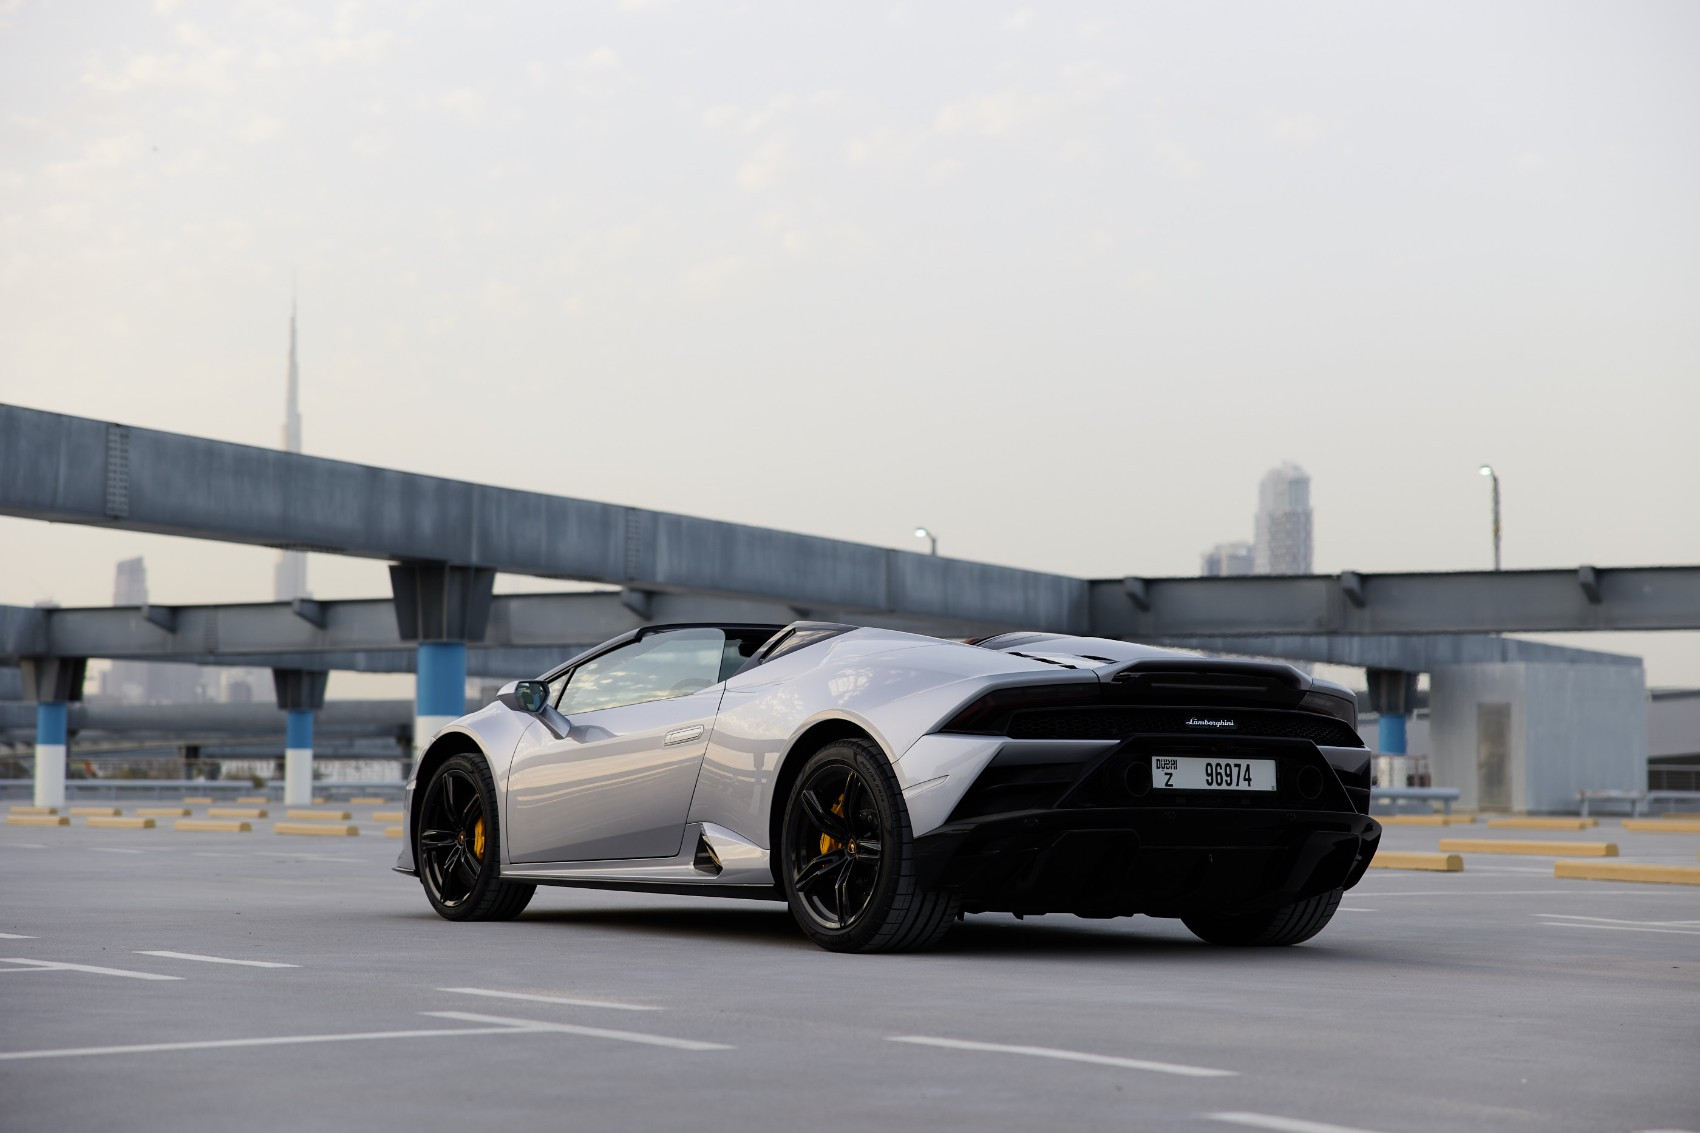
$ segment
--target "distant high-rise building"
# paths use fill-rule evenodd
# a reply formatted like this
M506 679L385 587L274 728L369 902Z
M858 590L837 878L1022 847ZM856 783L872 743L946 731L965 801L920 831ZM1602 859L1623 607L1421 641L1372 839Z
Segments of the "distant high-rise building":
M1254 569L1254 549L1252 544L1243 541L1220 543L1203 554L1202 559L1201 575L1209 577L1240 576L1253 574Z
M1313 527L1309 496L1310 478L1302 468L1289 461L1268 472L1260 483L1254 542L1254 574L1310 574L1313 568Z
M101 691L104 696L130 703L188 703L198 699L199 672L196 666L168 662L114 661L101 680ZM118 562L115 574L114 605L140 607L149 604L146 568L142 556Z
M302 423L299 411L299 381L296 339L296 308L292 298L290 325L285 419L282 439L284 452L297 453L302 452ZM305 552L286 550L280 552L274 573L274 598L279 601L288 601L309 596L306 583L306 559Z

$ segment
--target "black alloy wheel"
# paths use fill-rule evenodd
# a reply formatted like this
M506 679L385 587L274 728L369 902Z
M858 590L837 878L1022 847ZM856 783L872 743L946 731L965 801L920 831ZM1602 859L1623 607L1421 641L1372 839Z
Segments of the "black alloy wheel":
M852 765L832 763L820 766L801 787L799 799L807 820L795 823L792 884L809 916L825 929L848 930L867 908L879 877L883 850L881 816L863 777Z
M809 757L788 795L780 841L779 875L794 918L805 934L827 950L852 952L910 950L930 946L944 936L960 905L953 893L923 889L915 881L909 818L889 762L880 748L865 740L852 739L834 742Z
M416 866L429 900L438 913L449 920L507 919L521 912L534 893L535 886L500 881L494 787L483 761L459 755L440 766L429 781L419 813L415 838Z

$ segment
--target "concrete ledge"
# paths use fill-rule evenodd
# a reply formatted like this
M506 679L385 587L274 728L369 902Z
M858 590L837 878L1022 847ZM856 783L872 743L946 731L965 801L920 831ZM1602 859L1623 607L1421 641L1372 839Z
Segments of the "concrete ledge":
M264 795L256 796L239 796L233 801L239 805L265 805L269 803L269 797Z
M372 821L400 822L403 818L403 812L400 810L380 810L372 812Z
M1500 839L1441 839L1438 846L1443 851L1492 854L1514 854L1562 857L1569 855L1584 857L1618 857L1618 848L1615 843L1603 842L1531 841Z
M326 836L346 837L359 835L358 826L336 824L321 822L279 822L274 824L274 833L281 835Z
M210 805L215 801L213 797L209 796L185 796L182 801L186 805Z
M6 825L27 826L67 826L71 823L69 817L49 814L7 814Z
M1665 818L1651 819L1636 819L1630 818L1622 820L1622 825L1625 830L1636 832L1661 833L1700 834L1700 820L1672 819Z
M109 806L78 806L69 808L69 815L86 817L95 816L117 816L121 814L121 808Z
M391 799L381 796L352 797L348 801L350 805L383 805L389 803Z
M165 817L188 817L192 812L186 807L176 806L178 807L145 807L137 808L135 814L142 816Z
M1700 866L1693 866L1615 862L1611 863L1561 860L1554 864L1554 878L1672 884L1700 886Z
M44 807L29 805L14 805L9 807L9 813L17 815L58 815L58 807Z
M1463 859L1456 853L1445 853L1381 851L1371 861L1370 868L1451 872L1463 871Z
M96 815L88 817L86 821L87 826L97 828L126 829L153 829L156 825L155 819L139 817L120 817L109 815Z
M403 827L398 825L394 825L385 827L384 837L389 838L400 839L403 835Z
M286 809L286 818L296 820L347 821L352 819L352 813L347 811L327 810L321 810L306 808Z
M1450 816L1439 814L1431 815L1399 815L1373 816L1383 825L1439 827L1463 824L1473 824L1476 819L1472 816Z
M1521 816L1491 819L1485 824L1490 827L1530 829L1575 830L1589 829L1598 825L1596 818Z
M212 807L207 811L208 817L219 818L266 818L270 815L266 809L250 807Z
M245 821L214 819L181 819L174 824L176 830L198 832L251 832L252 828L250 823Z

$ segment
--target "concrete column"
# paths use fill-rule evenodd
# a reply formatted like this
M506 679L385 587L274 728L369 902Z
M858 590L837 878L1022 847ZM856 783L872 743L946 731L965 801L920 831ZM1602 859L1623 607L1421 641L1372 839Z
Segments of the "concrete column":
M415 767L436 732L465 712L466 648L464 641L419 642L417 656L416 695L413 753Z
M465 712L466 642L483 640L489 617L494 573L492 569L441 563L409 563L390 566L399 635L403 640L418 642L416 673L416 708L413 749L415 767L436 731Z
M1407 728L1408 714L1384 712L1379 715L1378 726L1378 750L1381 755L1402 756L1407 755Z
M68 705L65 701L38 702L36 713L36 739L34 749L34 806L61 808L65 805L65 784L68 749Z
M36 739L34 751L34 805L61 808L66 802L65 784L68 753L69 702L81 700L86 659L58 657L26 657L19 661L24 694L36 702Z
M286 728L284 805L289 806L307 806L311 804L313 793L313 737L314 713L309 710L288 710Z
M286 711L284 802L286 806L310 806L313 795L314 719L316 711L323 707L329 673L315 670L273 669L277 705Z

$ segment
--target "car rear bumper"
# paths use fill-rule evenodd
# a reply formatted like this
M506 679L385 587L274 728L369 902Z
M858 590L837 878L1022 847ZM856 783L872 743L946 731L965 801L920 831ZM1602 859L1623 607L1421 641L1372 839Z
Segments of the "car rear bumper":
M1356 884L1376 851L1382 828L1373 818L1349 811L1323 810L1128 807L1030 810L948 823L916 840L918 882L925 886L957 889L968 911L1057 912L1102 916L1253 912Z

